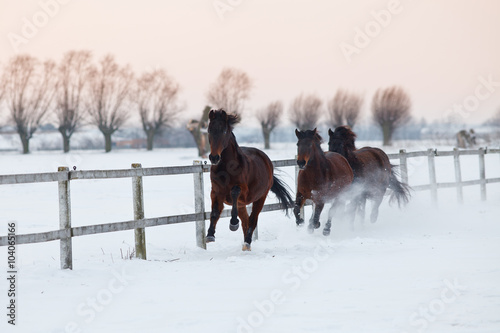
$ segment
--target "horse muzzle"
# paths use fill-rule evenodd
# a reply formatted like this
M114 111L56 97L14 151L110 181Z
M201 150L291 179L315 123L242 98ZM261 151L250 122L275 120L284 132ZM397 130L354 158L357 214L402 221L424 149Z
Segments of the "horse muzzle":
M304 160L297 160L297 164L299 167L299 169L304 169L306 165L306 161Z
M221 156L219 155L214 155L210 154L209 157L209 159L212 165L216 165L220 162L221 158Z

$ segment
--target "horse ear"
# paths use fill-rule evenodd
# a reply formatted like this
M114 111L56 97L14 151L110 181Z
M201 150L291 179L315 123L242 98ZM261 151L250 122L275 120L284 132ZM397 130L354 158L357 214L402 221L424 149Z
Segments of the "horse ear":
M212 120L214 119L215 115L214 109L213 111L212 109L209 113L209 119Z
M226 120L227 120L227 113L223 110L221 108L221 114L223 119Z
M297 129L296 128L295 133L298 139L301 139L302 135L302 133Z
M313 129L313 133L316 134L317 132L317 127Z
M328 132L329 136L333 135L333 132L329 127Z

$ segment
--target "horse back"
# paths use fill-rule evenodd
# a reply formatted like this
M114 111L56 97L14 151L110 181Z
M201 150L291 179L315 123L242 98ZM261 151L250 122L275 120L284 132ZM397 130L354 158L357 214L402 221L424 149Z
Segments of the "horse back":
M371 147L364 147L355 151L354 155L356 159L354 163L350 163L357 178L364 178L368 180L375 180L384 183L388 183L391 172L391 165L387 155L382 149Z

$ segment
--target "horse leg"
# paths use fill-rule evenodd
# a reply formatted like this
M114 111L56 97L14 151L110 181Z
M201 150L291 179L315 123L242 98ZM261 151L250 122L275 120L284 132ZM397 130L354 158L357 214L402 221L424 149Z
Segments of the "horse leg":
M249 218L247 210L247 208L244 204L244 206L238 208L238 214L241 220L242 224L242 228L244 239L246 236L247 232L249 228ZM245 250L245 245L243 245L243 250Z
M266 195L254 202L252 206L252 211L249 218L248 227L244 235L244 238L245 242L244 242L242 250L245 251L250 251L251 249L251 245L253 233L257 225L258 220L258 216L260 213L264 205L267 194Z
M231 231L235 231L237 230L239 226L238 213L238 199L241 192L241 187L237 185L231 189L232 207L231 214L231 218L229 227Z
M210 217L210 225L207 232L206 242L213 242L215 241L215 237L214 235L217 222L223 209L223 202L224 201L212 194L211 196L212 198L212 209Z
M301 215L300 213L301 209L305 202L305 199L303 195L299 192L297 192L295 204L294 209L294 214L296 218L296 223L299 227L300 226L304 224L304 219Z
M361 224L365 222L366 208L366 204L367 198L366 194L361 194L360 196L355 199L359 210L359 215L361 220Z
M323 230L323 234L324 236L328 236L330 234L331 230L331 221L333 217L336 213L341 207L345 207L345 201L338 199L332 202L332 203L328 213L328 219Z
M383 193L382 195L378 195L374 196L373 201L372 209L370 219L371 223L375 223L376 222L378 217L379 207L380 206L383 199Z
M320 221L319 223L320 216L324 206L324 204L323 202L319 202L315 204L314 214L313 218L312 223L309 224L308 229L311 234L314 230L314 229L318 229L320 226Z

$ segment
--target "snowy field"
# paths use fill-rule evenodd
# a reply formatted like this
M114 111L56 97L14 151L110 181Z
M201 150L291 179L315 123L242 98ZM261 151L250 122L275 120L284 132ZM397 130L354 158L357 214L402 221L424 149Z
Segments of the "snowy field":
M431 203L429 192L414 192L410 203L402 209L391 206L384 199L377 224L356 222L354 231L343 221L334 221L331 236L325 237L319 232L310 234L281 212L262 213L259 223L259 239L253 243L251 252L241 252L242 232L229 232L229 219L221 219L218 224L215 243L208 244L207 251L195 247L195 223L148 228L146 232L148 261L125 258L134 246L133 231L119 232L73 238L73 270L59 270L59 241L18 246L18 307L16 328L7 324L7 280L0 279L2 318L0 332L335 332L500 332L500 183L487 186L488 200L480 202L479 186L464 187L464 206L457 205L455 189L439 190L437 203ZM174 149L157 151L75 152L69 154L38 152L25 156L13 152L1 155L0 174L52 172L59 166L75 166L80 170L129 168L131 163L142 163L143 167L191 165L196 156L195 149ZM57 183L0 185L2 235L6 234L6 222L15 220L19 234L58 230ZM71 181L72 225L78 226L133 219L131 179ZM145 215L149 217L193 213L194 207L192 175L144 177ZM409 159L410 186L428 182L427 159ZM436 158L437 182L454 181L453 158ZM474 179L479 175L477 156L461 157L463 180ZM273 160L294 158L296 146L291 143L278 145L268 152ZM486 177L500 177L500 159L498 155L486 155ZM393 147L388 152L424 150L428 145L403 143ZM294 168L282 168L278 175L294 188ZM205 183L207 210L210 204L210 182L206 174ZM1 260L7 263L6 248L1 248ZM271 193L267 203L276 201Z

